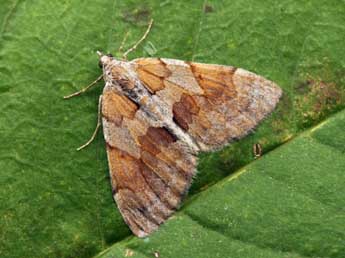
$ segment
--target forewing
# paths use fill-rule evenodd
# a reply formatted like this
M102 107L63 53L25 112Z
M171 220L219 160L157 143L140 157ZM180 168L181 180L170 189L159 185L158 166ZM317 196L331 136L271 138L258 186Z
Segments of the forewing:
M242 69L229 66L196 63L170 59L146 58L142 58L131 61L139 78L152 94L159 96L169 107L172 112L172 119L197 142L202 150L207 151L219 148L232 140L241 138L249 132L266 116L274 109L282 93L281 89L274 83L260 76Z
M110 87L105 86L102 98L102 118L105 141L106 141L109 167L114 198L125 221L129 226L134 234L140 237L144 237L156 229L177 209L189 187L195 171L196 157L189 153L187 147L177 139L165 128L154 124L136 104L126 97L117 93Z

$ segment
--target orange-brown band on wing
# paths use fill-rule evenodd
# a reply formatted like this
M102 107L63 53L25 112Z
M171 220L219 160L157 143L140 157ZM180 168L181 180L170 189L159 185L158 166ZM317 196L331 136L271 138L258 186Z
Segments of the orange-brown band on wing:
M162 78L165 77L165 78L169 76L171 73L169 69L167 67L165 63L158 58L139 58L141 59L137 59L136 63L138 66L138 70L144 70L152 74Z
M164 89L164 79L168 77L170 74L169 68L168 70L166 66L160 59L139 59L137 63L137 71L139 78L148 88L151 93L155 93L157 91Z
M167 146L171 143L175 142L176 140L173 135L170 134L165 128L149 127L147 130L146 134L139 137L138 139L142 149L146 150L154 155L158 154L160 151L159 146Z
M180 101L174 103L172 108L173 114L173 118L178 125L183 129L186 131L188 130L189 126L188 126L193 120L192 116L198 114L200 109L200 108L197 104L192 96L187 94L183 93L180 99Z
M147 88L151 93L155 93L157 91L164 89L164 78L158 76L148 72L144 69L138 69L138 75L140 80L144 83Z
M123 117L127 117L128 118L133 119L138 108L136 104L125 96L118 94L117 94L113 91L107 91L103 93L102 100L102 116L118 125L120 125L123 118Z
M211 65L207 64L193 63L189 63L194 76L201 87L204 91L204 95L212 101L216 103L220 103L226 100L232 99L236 97L237 95L236 89L233 83L233 75L237 69L233 67Z

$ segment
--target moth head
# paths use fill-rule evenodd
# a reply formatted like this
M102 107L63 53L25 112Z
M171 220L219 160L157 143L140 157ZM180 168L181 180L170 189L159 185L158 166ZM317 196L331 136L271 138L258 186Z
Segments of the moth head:
M97 50L97 54L99 55L99 64L102 69L103 67L103 74L105 81L111 81L114 87L115 87L121 92L127 92L134 88L134 82L131 80L129 75L127 69L123 67L123 62L114 58L111 54L104 54L98 51Z
M110 64L113 59L113 55L109 53L110 54L103 54L102 52L98 51L97 52L97 53L99 57L99 67L102 68L103 68Z

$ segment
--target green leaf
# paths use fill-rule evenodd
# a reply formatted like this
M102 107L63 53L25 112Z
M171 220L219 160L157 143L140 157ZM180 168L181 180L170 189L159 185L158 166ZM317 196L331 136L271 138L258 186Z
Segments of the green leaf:
M241 257L273 257L316 256L339 257L344 253L344 227L342 223L344 154L343 112L316 128L285 144L290 139L345 107L345 54L343 50L345 15L344 0L288 1L258 1L250 0L218 1L160 1L156 0L104 1L99 0L86 2L78 0L46 1L1 0L0 14L0 257L91 257L112 246L108 254L113 252L123 256L127 249L133 249L136 256L152 257L155 250L167 256L214 257L231 254ZM61 97L84 87L101 73L95 51L100 50L116 54L125 34L129 32L125 50L140 38L151 18L155 21L148 39L128 57L154 56L238 66L257 73L277 82L284 90L284 95L276 111L249 136L218 152L201 155L198 175L182 210L148 240L134 239L112 200L104 142L100 133L91 146L79 153L74 150L90 137L96 124L98 98L103 84L82 96L66 101ZM273 151L253 163L252 146L257 143L262 146L264 154ZM238 177L226 178L250 162L241 171Z

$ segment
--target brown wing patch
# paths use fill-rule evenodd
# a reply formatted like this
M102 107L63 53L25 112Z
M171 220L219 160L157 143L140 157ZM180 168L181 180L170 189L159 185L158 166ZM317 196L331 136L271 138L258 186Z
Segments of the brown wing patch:
M160 151L160 146L168 146L168 145L176 140L173 135L170 134L165 128L149 127L145 135L138 137L139 142L143 150L145 150L153 154L154 155L158 154Z
M106 91L103 93L102 100L102 116L114 122L115 124L119 125L121 122L123 117L127 117L128 118L133 119L136 112L138 108L137 107L135 103L134 103L126 97L122 95L118 94L113 91Z
M147 71L147 72L162 78L164 77L168 77L171 73L164 63L159 59L157 58L141 58L136 62L138 66L138 70L143 70Z
M197 81L204 91L204 95L212 101L218 104L226 100L229 100L235 98L237 94L232 78L236 68L232 67L195 63L190 63L191 69Z
M168 77L170 74L170 72L166 67L164 63L159 60L161 59L157 59L151 58L153 59L138 59L137 65L137 71L139 78L145 85L149 89L151 93L155 93L157 91L164 89L164 78Z
M151 93L155 93L157 91L164 89L164 85L163 78L162 78L150 73L143 69L139 69L138 71L139 79L144 83L147 88Z
M175 121L179 126L185 130L188 130L189 127L188 124L192 123L193 119L192 116L198 114L200 108L192 96L187 94L182 94L180 101L177 102L173 104L173 117Z

